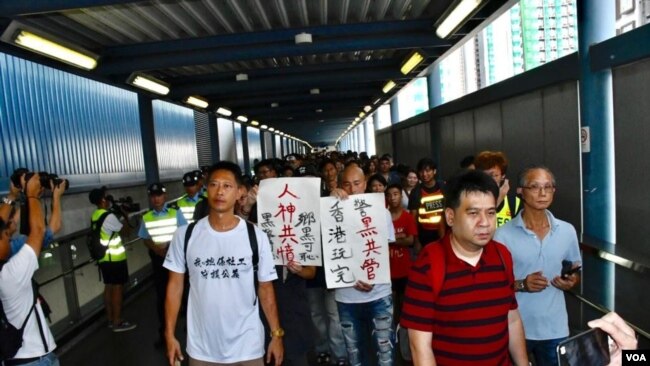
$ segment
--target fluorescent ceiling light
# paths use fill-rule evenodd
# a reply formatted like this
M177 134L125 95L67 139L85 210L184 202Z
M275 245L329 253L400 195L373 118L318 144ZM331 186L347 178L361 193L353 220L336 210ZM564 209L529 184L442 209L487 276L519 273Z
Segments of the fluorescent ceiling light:
M216 112L219 114L226 116L230 116L232 115L232 111L223 107L219 107Z
M279 103L277 102L272 102L271 105L272 108L277 108L279 105Z
M58 43L24 30L19 31L13 39L14 43L22 47L32 51L58 60L83 69L88 70L94 69L97 65L96 57L91 56L64 46Z
M185 99L185 103L204 109L208 107L209 104L208 101L203 98L196 96L190 96Z
M236 81L247 81L248 79L248 75L244 73L238 73L240 74L236 74Z
M304 32L300 33L295 35L295 44L305 44L312 43L312 35L308 33Z
M391 90L396 86L396 83L394 81L390 80L384 85L383 90L382 88L383 93L387 93Z
M369 112L372 108L370 105L366 105L363 109L365 112Z
M256 126L260 125L259 124L259 122L255 120L253 120L252 122L251 120L251 125Z
M364 112L360 112L359 115L360 118L362 118L367 114Z
M316 109L315 112L318 113L322 113L323 111L323 110L319 108L320 109Z
M400 70L402 74L406 75L408 74L418 65L424 60L424 56L418 52L416 50L402 66Z
M163 95L167 95L170 90L169 85L157 79L147 75L138 74L134 74L129 78L130 84L135 86L152 92L158 94Z
M274 132L276 130L272 127L268 129L270 132Z
M480 4L483 0L462 0L444 19L436 29L436 35L441 38L445 38L450 35L451 32L458 28L459 25L466 20L469 16Z
M376 99L373 103L373 105L374 105L378 104L381 100L381 98Z
M247 122L248 120L249 119L245 116L241 115L238 115L236 119L241 122Z
M262 130L263 129L268 129L268 126L264 124L260 126Z
M315 95L320 93L320 90L317 88L313 88L311 89L310 90L310 94Z

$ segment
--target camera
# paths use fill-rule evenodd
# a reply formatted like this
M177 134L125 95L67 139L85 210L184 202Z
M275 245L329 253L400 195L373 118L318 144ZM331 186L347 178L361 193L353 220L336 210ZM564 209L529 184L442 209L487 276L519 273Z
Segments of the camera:
M122 211L130 213L140 211L140 204L133 201L132 197L128 196L115 199L112 195L107 195L106 198L108 201L112 203L113 208L119 208L117 213L121 213L118 211Z
M63 183L66 191L69 187L69 181L61 178L56 174L46 172L38 172L41 186L45 189L51 189L51 183L54 187L58 187ZM10 178L14 186L22 190L21 178L24 174L26 182L36 173L30 171L25 168L17 168L13 173Z

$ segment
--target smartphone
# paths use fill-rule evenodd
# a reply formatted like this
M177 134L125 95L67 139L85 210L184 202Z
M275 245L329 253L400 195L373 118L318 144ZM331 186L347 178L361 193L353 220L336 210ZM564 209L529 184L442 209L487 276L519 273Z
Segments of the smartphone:
M570 275L575 273L581 270L582 267L580 266L573 268L573 262L567 260L563 260L562 263L561 277L565 279Z
M557 352L558 362L560 366L604 366L610 363L610 357L608 335L599 328L594 328L569 338L561 342L557 347Z
M580 271L582 267L583 266L577 266L579 267L572 268L566 271L563 270L561 276L561 277L565 279L569 276Z

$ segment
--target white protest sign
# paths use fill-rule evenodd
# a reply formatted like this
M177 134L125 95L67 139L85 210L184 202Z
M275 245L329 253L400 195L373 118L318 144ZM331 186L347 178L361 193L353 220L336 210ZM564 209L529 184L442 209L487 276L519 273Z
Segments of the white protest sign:
M320 223L319 201L320 197L320 178L306 178L272 178L261 180L259 188L257 202L257 218L259 227L267 234L272 245L272 249L275 265L285 265L292 260L304 265L321 266Z
M321 198L321 211L324 265L327 287L331 288L352 287L358 279L371 284L390 283L389 254L387 219L384 194L379 193L351 195L347 200L339 200L334 197Z

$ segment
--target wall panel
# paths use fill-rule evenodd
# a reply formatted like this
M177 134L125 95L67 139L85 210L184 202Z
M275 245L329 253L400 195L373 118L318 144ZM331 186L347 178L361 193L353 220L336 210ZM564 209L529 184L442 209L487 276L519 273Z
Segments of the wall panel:
M185 172L199 168L196 144L196 137L194 119L194 110L167 102L158 100L154 100L152 104L153 108L155 135L158 160L159 172L161 180L174 179L180 179Z
M650 78L650 59L637 63L613 69L614 111L614 132L616 152L615 159L616 210L617 236L617 245L641 251L647 255L650 254L650 245L647 240L639 240L650 236L650 227L647 223L648 212L650 199L650 159L650 127Z
M218 124L219 146L220 155L220 159L233 162L237 161L236 149L234 131L233 122L227 119L223 118L218 118L217 122Z
M3 91L0 97L0 149L2 157L0 161L0 187L7 187L7 181L13 170L19 167L54 172L67 177L75 187L122 182L144 181L144 167L138 111L137 97L134 93L11 56L0 53L0 87Z
M392 140L392 135L390 129L376 134L375 136L376 152L378 156L388 153L394 155L393 145Z
M470 155L475 155L480 152L485 150L496 151L501 151L503 143L501 107L500 103L494 103L489 105L478 108L474 110L474 128L476 135L475 151Z

